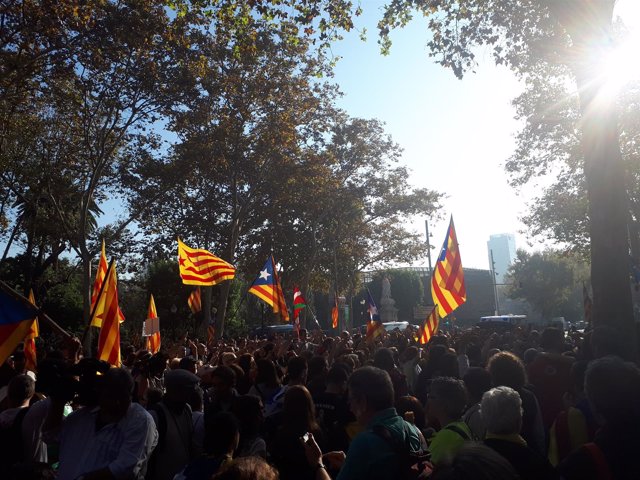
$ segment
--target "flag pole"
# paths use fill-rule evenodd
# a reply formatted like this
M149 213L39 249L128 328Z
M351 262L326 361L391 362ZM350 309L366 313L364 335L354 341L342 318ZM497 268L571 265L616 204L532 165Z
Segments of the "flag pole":
M82 338L82 344L84 345L85 340L95 315L96 311L104 290L106 286L107 280L114 264L115 260L116 259L112 259L108 266L107 270L104 277L99 293L90 316L88 324L85 327Z
M25 297L16 291L4 282L0 280L0 286L4 291L15 299L25 304L36 308L37 310L36 314L39 319L50 326L54 330L61 335L66 338L72 338L71 334L65 330L43 311L43 309L38 307L33 304Z

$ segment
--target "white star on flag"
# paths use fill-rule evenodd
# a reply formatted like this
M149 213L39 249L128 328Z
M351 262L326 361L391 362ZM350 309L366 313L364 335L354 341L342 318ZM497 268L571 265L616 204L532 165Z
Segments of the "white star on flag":
M267 281L269 276L271 276L271 274L265 269L260 272L260 278L265 279L263 280Z

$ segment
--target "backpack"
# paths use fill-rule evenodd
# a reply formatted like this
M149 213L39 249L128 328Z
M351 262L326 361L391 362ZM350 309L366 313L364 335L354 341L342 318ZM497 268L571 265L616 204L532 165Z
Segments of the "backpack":
M404 427L404 442L400 441L392 435L389 429L382 425L374 425L372 432L389 444L400 460L402 472L395 478L409 480L425 479L430 476L433 470L433 466L430 461L430 454L427 450L413 451L410 444L410 437L406 421Z
M25 417L30 407L20 408L11 425L7 427L0 428L0 445L3 445L0 449L0 471L7 472L11 467L24 461L24 453L22 437L22 425Z

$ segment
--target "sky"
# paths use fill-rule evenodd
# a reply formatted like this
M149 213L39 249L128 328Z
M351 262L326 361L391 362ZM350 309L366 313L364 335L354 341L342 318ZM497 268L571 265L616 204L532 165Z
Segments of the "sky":
M436 64L427 55L428 32L424 20L418 16L407 27L391 32L392 45L390 56L381 56L377 40L376 24L381 15L382 0L361 1L365 13L355 22L358 28L367 27L367 42L361 41L357 33L346 34L344 40L333 46L332 51L341 58L336 67L334 80L345 95L337 102L352 116L378 119L386 123L386 130L404 150L402 160L412 171L408 182L417 187L424 187L444 193L439 219L429 219L433 257L437 254L444 240L450 214L453 216L463 264L467 268L489 268L486 243L491 234L512 233L516 235L516 247L530 250L542 248L542 244L528 237L519 219L526 211L527 200L531 200L534 192L518 193L509 186L503 165L515 149L515 134L520 130L511 102L522 90L522 86L508 69L493 65L488 50L479 52L477 73L468 74L460 81L450 71ZM627 24L640 26L640 0L619 0L615 11ZM414 220L410 227L424 234L424 218ZM415 263L425 266L427 260Z

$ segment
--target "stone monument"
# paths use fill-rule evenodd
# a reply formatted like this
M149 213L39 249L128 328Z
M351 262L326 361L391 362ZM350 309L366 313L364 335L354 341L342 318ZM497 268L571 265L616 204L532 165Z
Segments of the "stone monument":
M397 318L398 309L395 306L395 300L391 296L391 285L389 279L385 276L382 281L382 290L380 304L380 311L379 309L380 318L383 323L390 322L394 322L398 321Z

